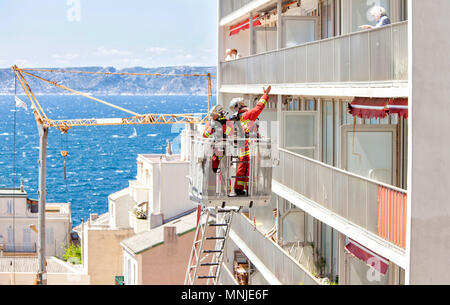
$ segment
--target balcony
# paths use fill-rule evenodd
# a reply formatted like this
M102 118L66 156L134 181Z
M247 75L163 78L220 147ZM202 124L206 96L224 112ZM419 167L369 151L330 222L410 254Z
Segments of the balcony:
M316 203L322 207L338 215L356 225L374 234L384 240L397 247L406 249L406 191L365 178L350 173L288 151L280 148L280 166L274 169L273 179L277 182L298 194Z
M374 29L350 34L313 42L297 46L269 52L221 63L221 85L250 85L273 84L275 89L277 84L307 84L313 86L320 84L365 83L404 82L408 80L408 21Z
M318 285L319 283L308 271L297 262L283 249L271 240L265 237L263 233L255 229L250 220L242 214L234 214L230 235L233 240L233 233L244 243L261 262L269 272L273 274L282 284L293 285L297 285L301 284L306 285ZM245 251L243 251L246 256L250 258Z
M141 204L139 203L148 202L149 200L149 195L150 187L141 183L140 181L129 181L129 187L130 195L136 203Z

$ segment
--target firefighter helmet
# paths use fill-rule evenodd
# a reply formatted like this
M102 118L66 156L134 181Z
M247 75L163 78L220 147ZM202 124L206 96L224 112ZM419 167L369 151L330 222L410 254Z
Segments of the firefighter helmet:
M226 114L224 109L223 106L219 105L217 105L213 107L210 112L210 118L215 119L220 118L225 116L225 114Z
M245 103L243 98L241 97L237 98L235 98L230 101L230 105L229 107L232 113L239 111L241 108L245 107Z

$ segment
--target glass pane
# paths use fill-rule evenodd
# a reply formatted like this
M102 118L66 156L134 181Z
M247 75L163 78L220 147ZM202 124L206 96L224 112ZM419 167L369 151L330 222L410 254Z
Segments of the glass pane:
M349 257L350 279L350 285L388 285L388 273L384 276L382 275L371 267L370 267L364 262L358 259L347 254L347 257Z
M362 30L358 27L364 25L369 25L376 26L376 21L370 13L370 10L375 6L380 6L386 9L387 15L390 16L389 11L390 13L389 6L389 0L352 0L351 5L352 31L356 32Z
M322 25L322 39L324 39L329 38L334 36L334 0L326 0L322 2L322 15L321 19Z
M339 142L340 126L341 126L339 113L339 109L340 103L335 101L334 106L334 164L333 164L336 168L338 165L338 152L339 148L338 144Z
M316 104L315 100L306 100L305 103L306 111L316 111Z
M304 212L300 211L292 211L283 218L283 224L282 222L283 230L283 242L291 243L300 242L304 242L304 220L305 216Z
M313 115L290 114L285 116L285 147L315 147L315 116Z
M285 19L283 23L283 32L285 36L285 40L284 40L286 48L291 47L313 41L315 40L315 28L316 24L315 20L297 19Z
M262 28L255 29L255 50L256 54L258 54L274 50L277 48L277 33L276 28L266 28L262 27Z
M323 162L329 165L333 165L333 104L329 101L325 101L322 109L323 111L323 116L322 120L323 124Z
M273 209L277 208L276 207L276 196L272 196L272 198L268 206L258 206L253 208L253 215L255 218L256 227L264 233L268 232L274 227L275 223L275 219L273 213Z
M393 133L388 131L384 132L356 132L353 139L353 132L347 132L347 170L353 173L372 179L389 184L392 184L393 153Z

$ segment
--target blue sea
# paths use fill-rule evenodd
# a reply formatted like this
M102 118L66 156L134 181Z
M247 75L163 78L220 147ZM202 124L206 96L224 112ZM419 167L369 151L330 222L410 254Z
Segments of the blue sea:
M127 187L129 181L136 177L136 159L138 154L151 154L165 153L167 139L176 142L184 125L142 125L78 127L70 129L67 135L63 135L59 130L53 128L49 129L47 157L47 202L71 202L73 226L79 225L81 218L88 219L90 213L104 214L108 209L108 195ZM19 186L22 179L29 198L37 200L38 173L39 137L35 119L26 96L19 96L28 105L28 110L19 107L14 113L14 96L0 96L0 188ZM95 96L111 103L139 113L205 113L207 109L207 96ZM108 118L121 117L131 117L129 114L79 96L36 96L50 119ZM67 160L67 180L64 180L63 158L59 152L66 149L69 153ZM14 115L16 113L15 138L15 183L13 179ZM174 145L175 154L180 146Z

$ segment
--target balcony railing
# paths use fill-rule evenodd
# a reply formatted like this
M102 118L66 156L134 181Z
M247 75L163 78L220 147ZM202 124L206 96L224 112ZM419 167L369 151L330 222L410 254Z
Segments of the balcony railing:
M350 173L288 151L280 148L280 167L274 167L273 179L292 190L361 227L400 247L405 248L406 228L406 191L356 175Z
M36 243L22 244L17 243L13 245L11 245L5 244L4 247L3 251L6 253L14 253L12 252L19 253L36 253Z
M255 0L221 0L220 3L221 14L220 17L222 18L228 15L241 8Z
M222 85L263 84L318 83L363 82L375 82L401 80L408 80L408 21L387 26L328 39L313 42L297 46L269 52L221 63L221 75Z
M245 243L269 270L282 284L293 285L297 285L301 284L306 285L319 285L318 281L310 274L284 250L274 242L264 236L260 231L256 230L248 218L241 214L236 214L233 218L232 229Z

